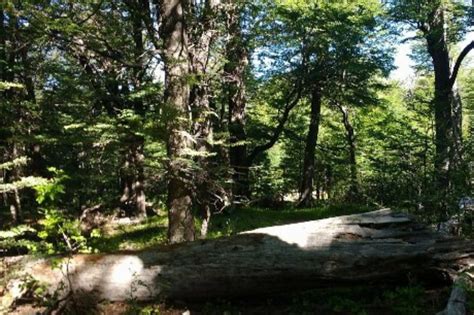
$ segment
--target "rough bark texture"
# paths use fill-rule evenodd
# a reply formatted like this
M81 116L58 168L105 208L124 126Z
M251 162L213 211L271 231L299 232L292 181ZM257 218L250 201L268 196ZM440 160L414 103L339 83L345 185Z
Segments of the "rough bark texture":
M125 144L125 151L123 154L124 161L121 171L122 195L120 200L122 209L130 216L142 217L146 217L146 199L144 187L144 155L143 151L144 147L144 138L133 135L129 135L128 141Z
M212 73L210 59L211 49L217 34L216 21L220 4L220 0L207 0L202 3L191 3L189 15L193 17L191 23L190 40L192 44L189 50L190 62L191 70L196 82L192 85L190 93L190 105L193 116L193 123L192 130L195 143L195 149L198 154L196 161L199 167L195 175L196 189L196 195L195 202L203 222L201 226L201 236L206 236L211 213L212 183L212 178L210 168L210 158L213 148L213 130L212 121L213 113L211 108L212 86ZM198 19L194 13L201 10L204 12Z
M308 207L312 205L313 201L315 162L315 154L319 131L322 98L321 91L317 88L312 92L311 105L311 112L309 128L305 145L305 149L303 171L301 182L299 206L304 207Z
M169 225L168 236L171 243L176 243L184 241L194 240L194 220L192 212L192 193L189 180L190 167L187 161L192 145L189 135L191 131L189 100L189 85L187 81L189 72L188 51L188 37L185 22L185 7L188 3L183 0L160 0L161 24L160 32L163 39L163 56L165 64L165 101L171 116L167 126L168 135L167 150L169 160L168 175L169 179L168 190Z
M248 64L248 57L247 44L244 40L241 28L241 5L232 3L229 0L227 12L227 26L228 34L230 38L226 46L226 56L227 62L224 69L225 73L225 90L227 94L228 112L228 127L230 139L230 145L229 154L231 166L233 169L233 199L238 203L250 198L248 153L247 142L247 137L245 129L246 119L246 103L245 74Z
M468 302L466 289L469 281L465 279L467 277L460 277L455 283L450 295L446 308L441 312L436 315L466 315L468 310Z
M401 283L409 278L418 277L440 283L449 282L452 275L474 262L474 241L466 241L435 232L413 221L411 217L387 209L369 213L259 229L234 236L215 240L199 241L142 251L100 255L78 255L64 261L62 269L52 269L48 260L31 261L22 269L34 279L47 284L49 289L55 291L62 280L67 289L62 293L71 292L75 295L84 295L99 300L123 301L133 299L143 301L164 297L176 299L208 299L220 297L231 297L265 295L299 289L319 288L356 283Z

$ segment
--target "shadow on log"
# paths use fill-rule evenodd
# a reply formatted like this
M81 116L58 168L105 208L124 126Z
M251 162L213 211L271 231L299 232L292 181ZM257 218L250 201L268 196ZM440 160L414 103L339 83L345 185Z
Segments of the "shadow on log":
M294 224L264 228L221 239L200 241L133 252L97 255L79 255L69 258L65 258L61 268L52 268L48 259L27 262L22 272L44 284L53 292L63 287L63 294L86 296L99 300L120 301L130 300L147 301L163 297L173 299L196 300L220 297L231 298L245 296L266 295L297 290L352 284L401 283L404 279L415 277L437 283L449 284L458 272L472 265L474 253L474 242L438 233L414 221L412 217L386 209L368 213Z

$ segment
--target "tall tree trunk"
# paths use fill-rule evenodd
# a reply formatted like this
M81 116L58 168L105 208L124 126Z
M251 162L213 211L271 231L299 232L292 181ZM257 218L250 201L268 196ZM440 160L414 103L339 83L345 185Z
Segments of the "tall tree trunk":
M350 176L350 188L348 194L349 199L353 201L357 199L359 194L358 176L356 156L356 138L354 129L350 121L350 114L348 109L344 106L338 104L337 106L342 115L344 127L346 132L346 138L349 154Z
M209 71L210 65L210 56L211 50L217 31L216 25L217 13L221 0L206 0L202 3L193 3L194 7L202 5L203 14L200 18L190 22L194 29L190 32L190 41L192 44L189 51L190 55L190 64L192 73L197 80L191 89L190 98L190 104L193 115L193 127L192 127L196 150L198 153L196 160L198 167L197 174L195 174L196 196L196 205L199 209L199 214L202 220L201 231L201 236L206 237L211 214L211 200L213 192L214 180L212 177L210 158L213 150L212 140L213 136L213 131L211 118L213 117L212 109L210 105L212 83ZM198 11L198 8L189 8L193 11Z
M135 156L137 172L137 175L134 188L135 192L136 212L139 217L146 217L146 204L145 185L144 162L144 141L141 141Z
M144 137L131 132L127 136L124 143L125 147L123 157L122 180L122 195L121 199L122 207L128 214L141 218L146 217L146 197L144 187ZM144 29L142 15L142 4L136 0L131 1L127 0L126 2L130 10L133 21L132 28L134 44L135 44L134 53L134 62L136 66L132 71L132 83L134 91L139 91L142 86L142 80L146 70L145 61L145 50L143 36ZM138 98L131 102L131 106L135 112L143 122L145 114L144 104L142 99Z
M19 77L22 83L24 84L26 93L25 99L31 102L36 102L36 97L34 85L34 81L32 76L33 70L31 67L30 61L28 57L28 53L30 46L27 44L23 44L23 45L19 52L19 56L21 59L22 68L22 72Z
M22 222L22 211L21 198L19 190L16 186L11 191L7 193L7 201L13 222L18 223ZM14 165L11 169L6 171L6 181L13 183L20 180L20 165ZM15 143L11 144L9 160L13 161L19 158L20 154L18 144Z
M316 88L312 91L311 102L311 114L309 128L306 140L304 159L303 171L300 190L300 194L299 207L310 207L313 203L313 185L315 169L315 154L319 131L322 97L320 89Z
M227 29L230 38L226 47L226 56L227 62L224 68L225 84L225 88L227 95L227 103L229 107L229 126L230 146L229 153L231 166L233 169L233 185L232 189L234 201L239 202L244 201L250 198L249 175L249 166L247 154L247 135L245 131L245 109L246 105L245 86L245 73L248 63L248 52L243 38L241 26L241 8L239 4L235 4L229 3L229 8L227 12Z
M127 150L123 153L124 161L121 171L122 195L120 200L122 209L126 211L127 215L141 218L146 217L146 200L144 188L144 155L143 153L144 141L143 137L133 135L129 137L128 141L125 145Z
M447 199L452 183L450 174L453 150L454 148L454 130L452 112L453 93L449 84L450 78L450 60L448 48L444 36L444 31L440 32L432 32L427 36L428 50L432 58L435 72L435 96L433 101L435 116L435 176L437 189L439 193L439 210L443 212L447 210Z
M193 134L195 142L196 151L198 154L196 160L198 167L194 178L196 189L196 206L199 210L198 214L200 215L202 222L200 231L201 237L206 237L211 216L211 195L213 182L210 166L210 158L212 150L212 129L210 117L210 106L209 102L210 92L206 83L200 82L198 85L193 87L191 91L191 104L194 112L193 123Z
M456 189L457 192L461 192L466 193L466 189L469 185L470 177L467 168L466 162L463 155L464 150L463 137L463 103L456 84L454 84L453 89L453 135L454 140L453 159L455 174L453 174L453 185Z
M233 198L237 203L250 198L249 177L249 168L247 146L247 137L245 129L246 104L245 77L245 72L248 65L248 52L243 37L241 27L241 9L239 4L230 3L227 12L227 24L228 34L230 38L226 47L226 56L227 62L224 69L225 73L225 90L227 94L228 114L228 127L230 139L230 146L229 153L231 166L233 169Z
M5 12L3 9L1 13L2 25L2 42L6 42L7 38L11 43L11 47L9 51L6 46L2 46L2 54L5 59L0 62L4 65L3 69L3 76L2 80L9 82L14 82L16 78L22 79L15 71L19 61L19 53L21 53L21 42L19 36L19 30L20 26L16 14L9 14L7 20ZM7 201L12 219L16 223L20 223L22 219L22 210L20 190L15 186L11 191L7 193ZM10 101L13 106L13 116L17 124L20 125L23 123L23 116L21 104L21 94L11 89L4 92L5 98ZM12 134L7 137L5 142L8 160L13 161L20 157L23 153L22 146ZM20 165L15 165L9 170L7 170L5 178L7 182L13 183L21 179L21 172ZM4 25L5 21L9 25Z
M435 179L438 193L437 200L437 206L440 215L444 215L448 207L449 199L449 194L453 189L453 176L457 176L460 169L462 158L462 136L461 129L462 105L455 90L455 84L460 67L463 61L469 52L474 49L474 40L463 49L452 69L447 38L445 7L440 4L429 16L427 25L421 25L420 28L424 33L427 44L428 51L431 57L434 66L435 80L435 96L433 102L435 117L435 144L436 148L435 153Z
M168 216L169 220L168 237L170 242L175 243L194 240L195 236L194 229L194 219L192 211L192 192L189 159L189 150L192 150L192 142L189 138L191 127L191 121L189 103L189 85L187 81L189 72L188 51L188 38L185 19L186 0L160 0L161 26L160 32L163 42L163 57L165 65L165 102L171 117L167 122L167 153L169 161L168 170Z

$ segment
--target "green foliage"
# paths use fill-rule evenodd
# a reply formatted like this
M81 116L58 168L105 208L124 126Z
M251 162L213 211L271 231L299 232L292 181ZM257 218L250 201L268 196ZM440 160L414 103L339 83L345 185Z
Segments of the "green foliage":
M204 314L235 314L258 313L311 314L341 314L362 315L395 314L393 315L421 314L425 315L434 314L445 307L445 300L450 292L438 291L435 296L431 296L432 291L415 285L393 289L389 287L377 288L362 286L353 286L346 288L334 289L330 288L300 292L289 292L280 296L254 299L243 301L233 301L219 300L207 303L198 309Z
M431 107L430 102L432 90L429 78L422 79L412 89L407 91L398 85L393 85L386 91L382 97L383 102L380 106L367 109L359 113L356 123L356 127L359 132L359 164L363 175L362 180L366 195L371 197L373 201L383 204L402 204L407 201L413 205L417 202L421 202L432 194L429 184L432 172L432 163L434 147L431 141L433 136Z
M395 314L403 315L404 314L411 314L416 315L421 314L425 314L425 310L423 304L422 306L422 301L425 290L419 286L408 286L406 287L400 287L393 291L389 291L384 294L385 297L392 307Z
M1 184L0 185L0 193L7 193L16 190L20 190L26 188L33 188L39 186L46 185L48 181L47 179L39 177L29 176L27 177L22 177L18 180L11 183Z
M453 44L459 42L468 30L469 16L470 8L463 1L449 0L422 0L418 1L412 0L388 0L390 1L385 1L391 15L395 21L404 23L415 30L421 31L422 29L429 30L429 24L434 21L431 21L433 12L441 8L444 10L446 25L444 26L447 32L447 37L449 44Z
M20 254L27 252L35 253L39 251L40 245L37 240L34 239L37 234L37 230L31 226L25 225L19 225L12 228L8 230L0 231L0 246L4 251L13 253Z
M160 309L159 307L151 306L147 306L143 307L138 304L134 303L129 303L129 307L125 313L125 315L159 315L161 314Z
M338 312L349 312L352 314L363 315L367 315L367 313L364 309L364 307L360 302L352 300L353 299L336 296L333 296L329 299L328 304L332 309L333 311Z
M42 217L38 222L38 237L42 240L41 244L43 248L48 254L63 253L74 253L80 251L91 251L91 247L87 247L87 238L81 234L79 220L69 218L67 214L55 208L59 197L65 193L64 188L64 181L70 178L62 170L58 170L54 168L47 169L55 176L44 184L36 186L35 190L37 194L36 201L41 205L47 207L40 210ZM98 235L96 233L90 236L93 237Z
M0 81L0 92L12 89L22 89L25 87L21 84L9 82Z
M94 248L102 252L112 252L120 250L138 250L164 244L167 238L166 231L167 220L166 216L154 216L138 224L110 227L105 229L97 238L90 240L89 244Z
M69 178L63 171L52 168L48 169L55 176L48 180L43 180L32 185L37 194L36 200L43 207L39 211L41 217L34 226L25 225L14 227L7 231L0 231L0 242L4 248L8 249L19 250L25 249L30 253L53 254L63 253L88 252L92 251L92 248L87 246L87 238L81 234L79 220L72 218L66 213L57 209L57 204L59 197L65 193L64 188L64 181ZM100 236L96 232L91 235L92 238Z
M101 236L97 231L91 234L89 239L82 235L78 220L69 218L65 213L54 209L44 209L41 211L42 217L34 226L30 226L24 225L11 228L10 230L0 231L0 248L10 254L43 254L47 255L56 254L71 254L79 252L89 253L94 251L94 248L88 245L95 239Z
M42 245L47 254L64 253L74 253L80 251L91 251L91 248L87 248L87 240L81 233L78 220L69 219L60 211L52 209L45 209L42 211L43 217L39 222L38 237L43 241Z
M222 83L229 79L222 72L227 41L236 40L248 47L250 64L245 66L245 142L249 152L271 139L283 113L292 101L296 102L278 140L271 148L256 158L251 168L250 185L253 198L296 199L301 179L311 94L316 88L323 91L323 106L316 157L314 182L320 197L327 204L311 209L248 209L216 215L211 224L211 237L229 235L257 227L362 211L373 207L342 204L352 183L347 140L337 104L349 108L356 139L356 159L360 202L421 209L436 198L437 188L433 183L434 139L432 102L434 79L425 73L418 72L414 86L408 88L384 79L393 67L395 21L418 29L427 23L431 12L438 7L445 9L449 44L454 44L466 31L466 8L456 1L373 0L331 1L314 0L235 1L241 18L242 38L229 39L224 21L225 11L218 18L205 79L193 73L181 79L193 93L203 81L209 82L210 110L201 116L194 112L179 118L163 101L165 94L160 67L161 57L154 14L139 5L141 1L78 1L71 3L56 0L52 3L3 1L0 35L0 183L2 224L17 197L32 227L20 226L0 234L0 238L11 248L18 246L33 252L70 252L90 250L91 244L101 250L138 249L163 243L166 238L166 218L159 216L130 227L116 227L117 231L93 231L89 240L81 236L77 219L81 209L100 204L107 210L123 210L128 180L134 187L143 185L148 202L163 208L167 195L167 126L176 119L185 119L191 124L208 122L214 138L209 140L210 151L187 150L185 154L193 172L199 168L196 161L203 158L209 161L209 176L226 190L230 184L228 96ZM464 106L466 175L473 164L474 140L472 129L474 105L474 77L471 71L463 74L459 83ZM191 32L199 33L204 25L186 20ZM413 51L426 70L426 53L421 53ZM192 143L201 140L188 130L184 137ZM464 184L463 194L469 195L473 182ZM19 197L11 193L22 188ZM37 206L30 187L35 189ZM420 32L415 37L425 40Z
M42 184L35 185L34 188L36 192L36 200L38 204L42 205L54 203L59 197L65 193L64 187L64 181L70 178L69 176L64 173L65 172L52 167L47 169L55 176L53 178Z
M28 161L27 157L20 157L18 158L17 158L12 161L10 161L0 164L0 170L10 170L17 167L26 165Z

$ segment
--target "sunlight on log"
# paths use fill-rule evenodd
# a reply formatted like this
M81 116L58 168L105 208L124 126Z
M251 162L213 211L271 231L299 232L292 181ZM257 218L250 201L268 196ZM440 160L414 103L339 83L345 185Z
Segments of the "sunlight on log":
M451 284L453 270L463 270L472 264L474 244L470 241L444 235L416 222L412 216L385 210L308 222L263 228L237 235L211 240L206 240L133 252L96 255L78 255L62 261L62 270L53 267L47 259L30 262L33 266L23 273L34 279L44 283L52 293L63 283L70 286L72 294L99 300L118 301L148 301L160 298L203 300L213 298L265 295L293 290L302 290L365 282L398 284L417 276L442 285ZM63 289L62 295L69 293Z
M126 257L121 257L117 263L115 263L108 278L108 282L123 286L123 285L127 285L132 283L134 279L135 275L136 275L143 271L143 262L138 257L134 256L124 256Z

